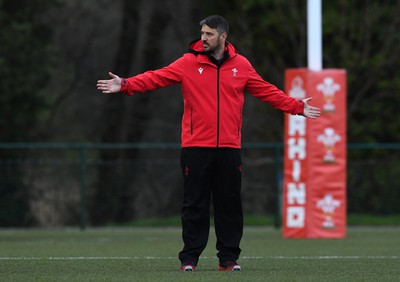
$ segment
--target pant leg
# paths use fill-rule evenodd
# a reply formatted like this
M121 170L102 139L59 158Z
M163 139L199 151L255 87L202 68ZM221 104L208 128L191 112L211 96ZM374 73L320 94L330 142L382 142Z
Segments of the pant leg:
M215 228L217 239L216 247L218 251L218 256L220 263L231 261L236 261L239 257L241 250L239 246L243 233L243 217L241 197L241 172L242 168L241 157L241 153L239 149L220 148L218 152L218 156L217 160L215 182L214 188L212 192L213 198Z
M182 230L182 236L184 244L183 250L179 254L179 258L182 263L189 262L196 264L200 255L207 245L209 235L210 221L210 205L211 193L212 165L212 161L214 152L210 149L204 148L183 148L181 155L181 164L184 180L184 194L181 214Z

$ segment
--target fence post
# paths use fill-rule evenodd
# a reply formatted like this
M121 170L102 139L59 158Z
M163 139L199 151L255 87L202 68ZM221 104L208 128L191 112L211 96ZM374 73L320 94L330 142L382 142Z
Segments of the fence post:
M86 218L87 202L86 198L87 192L86 182L87 178L87 147L84 145L82 145L79 150L80 154L80 229L83 230L86 228Z
M274 148L274 160L275 180L275 210L274 225L277 230L281 225L281 202L280 198L281 190L279 178L280 178L280 161L281 163L280 149L279 145L275 145Z
M280 197L281 193L281 165L280 150L280 146L276 144L274 147L274 166L276 183L275 190L275 209L274 224L275 229L279 229L281 225L281 201Z

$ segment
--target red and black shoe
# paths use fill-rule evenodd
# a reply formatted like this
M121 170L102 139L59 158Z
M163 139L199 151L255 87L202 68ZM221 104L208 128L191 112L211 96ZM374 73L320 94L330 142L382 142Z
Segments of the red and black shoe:
M189 263L183 263L180 269L181 271L190 272L195 271L196 267L196 265L191 262L187 262Z
M234 261L227 261L229 262L220 263L217 269L220 271L241 271L241 266Z

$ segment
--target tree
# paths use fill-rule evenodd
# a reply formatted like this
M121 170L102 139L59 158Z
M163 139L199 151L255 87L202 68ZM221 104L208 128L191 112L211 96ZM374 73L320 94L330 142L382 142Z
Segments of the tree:
M0 23L2 27L0 31L0 74L1 78L0 83L0 108L1 116L0 123L1 131L0 140L10 142L34 140L37 136L36 132L28 129L33 128L46 117L49 106L43 91L50 77L50 59L48 55L51 45L51 29L40 21L40 17L52 1L38 0L26 1L0 1Z
M399 75L400 53L395 51L400 42L400 20L398 16L400 9L400 1L341 1L323 1L323 68L346 68L348 84L347 92L348 98L348 141L352 143L377 142L398 142L400 138L400 124L397 120L397 112L400 101L400 80ZM232 26L232 33L236 36L263 77L281 87L283 86L283 75L286 68L306 67L306 1L287 1L247 0L241 1L217 2L217 9L228 17ZM380 163L392 164L395 156L391 150L375 152L369 150L362 153L349 151L349 174L349 210L353 212L378 212L383 213L396 212L398 193L396 187L396 179L388 176L394 175L400 168L397 164L390 165L390 172L387 166L372 165L370 174L363 173L373 164ZM272 141L271 135L280 136L282 131L282 125L274 112L257 105L249 105L259 109L250 112L261 114L257 118L250 116L258 123L250 130L256 132L263 127L265 137ZM261 126L266 119L275 121L273 125ZM267 132L271 126L276 130Z
M325 68L339 67L347 70L348 86L348 136L349 142L398 142L400 138L400 125L397 121L397 106L400 101L399 91L400 87L399 69L400 53L395 51L400 43L399 31L400 27L400 20L397 15L400 11L400 1L386 1L382 3L374 1L342 1L326 2L324 9L324 23L323 27L324 41L324 64Z
M113 71L122 77L128 77L140 72L162 67L181 55L189 41L184 39L189 35L181 29L186 25L193 8L194 4L186 1L138 1L124 0L122 4L121 23L121 31L117 46ZM116 163L114 167L106 166L100 167L91 206L93 223L98 224L110 221L127 221L135 217L140 211L135 207L138 202L137 196L144 193L143 189L157 190L163 186L162 180L158 181L157 185L149 185L148 179L140 182L138 174L146 170L143 163L143 169L133 173L134 167L126 166L119 168L119 164L139 159L142 153L137 150L101 151L100 158L105 162L112 160ZM157 141L161 138L165 138L168 134L168 125L164 117L158 115L157 106L157 100L163 99L156 94L145 93L137 95L133 98L122 95L110 95L103 97L104 101L101 113L101 142L110 143L139 142L144 139L148 132L150 124L157 120L163 129L149 138ZM173 95L177 88L158 90L170 96L164 100L164 115L172 110L180 112L179 108L181 98ZM176 118L172 123L175 130L175 136L178 137L179 123ZM169 48L165 46L173 46L177 43L182 45L177 49ZM159 191L154 191L153 195L160 195Z
M48 104L43 91L50 76L50 59L47 55L51 44L51 30L40 21L40 16L50 5L51 1L39 0L26 0L22 1L0 1L0 94L0 111L1 115L0 122L0 142L19 142L34 141L38 136L37 131L30 130L45 118L48 112ZM29 216L28 189L23 182L23 169L18 163L6 165L1 169L0 192L1 196L0 205L3 210L0 217L0 225L7 226L20 226L28 224L31 220ZM5 159L20 157L25 153L18 151L0 151L0 158Z
M199 37L198 22L209 14L221 14L229 20L231 27L229 39L251 62L263 78L282 88L285 68L306 67L306 1L298 0L279 1L264 0L198 1L176 0L117 0L22 0L18 1L0 0L0 127L0 142L19 142L40 141L129 143L134 142L179 142L182 107L179 85L132 97L99 94L95 88L95 81L112 71L122 76L131 76L149 69L155 69L166 65L186 52L188 43ZM399 52L396 52L400 39L399 1L323 1L323 68L343 68L347 70L348 86L348 142L398 142L400 138L400 125L397 121L397 105L400 101ZM110 221L123 221L146 216L155 216L167 213L165 207L176 207L180 175L174 171L151 179L151 170L142 161L149 157L173 157L164 153L139 150L91 151L92 157L100 159L100 165L92 169L88 184L91 220L95 225ZM243 121L243 142L281 142L283 132L282 113L246 94ZM14 164L3 167L0 180L1 206L7 206L17 224L27 223L29 210L28 191L23 182L23 168ZM373 196L375 184L367 184L362 172L351 172L354 185L363 190L362 205L357 205L358 212L383 205L367 203ZM357 160L361 171L365 161L375 157L391 161L395 173L398 169L389 152L368 152L348 156ZM266 192L265 183L252 175L244 187L261 187L257 195L272 199L272 190ZM374 202L391 201L390 206L395 208L395 189L381 189L382 197ZM380 180L395 174L372 168L378 187L383 185ZM0 154L2 160L25 156L25 153L2 150ZM260 197L244 199L251 210ZM166 179L171 190L166 195L162 194ZM265 171L252 168L252 174L259 175ZM6 225L12 224L5 216L0 223ZM356 199L351 193L349 198Z

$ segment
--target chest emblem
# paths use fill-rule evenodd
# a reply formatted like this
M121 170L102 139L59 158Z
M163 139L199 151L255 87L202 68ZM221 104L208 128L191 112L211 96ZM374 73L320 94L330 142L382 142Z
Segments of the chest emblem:
M237 76L238 70L235 68L233 68L232 71L232 76L235 77Z
M198 68L199 73L202 74L202 73L204 69L200 67L201 68Z

